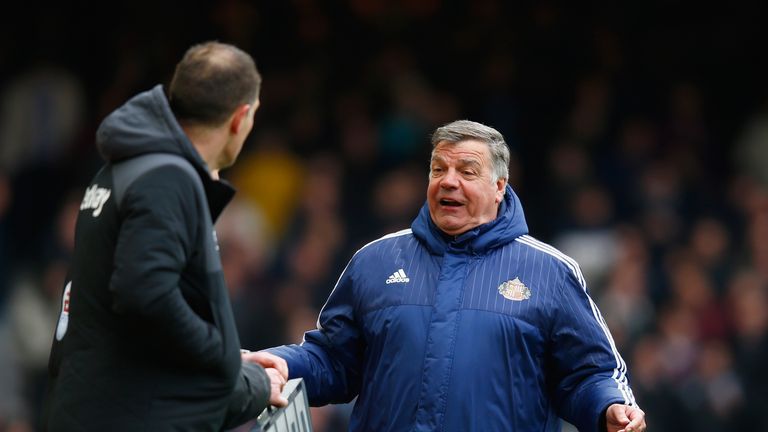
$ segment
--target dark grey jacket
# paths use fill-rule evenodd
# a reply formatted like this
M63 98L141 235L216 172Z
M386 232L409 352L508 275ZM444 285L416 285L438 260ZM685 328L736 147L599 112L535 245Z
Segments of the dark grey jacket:
M270 382L261 366L241 365L238 337L222 271L213 223L235 192L227 183L211 180L206 166L175 120L161 86L156 87L135 97L107 117L97 132L98 147L107 162L86 190L76 227L75 250L63 297L61 314L51 351L49 392L46 402L45 429L50 431L93 430L157 431L176 430L214 431L232 427L257 415L267 404Z

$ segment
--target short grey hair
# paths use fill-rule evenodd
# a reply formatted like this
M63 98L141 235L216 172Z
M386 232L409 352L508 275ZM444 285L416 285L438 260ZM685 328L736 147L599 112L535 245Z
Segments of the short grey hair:
M501 133L493 128L477 122L466 120L458 120L437 128L431 137L432 151L432 157L434 157L434 152L437 145L442 142L446 142L456 144L463 141L472 140L476 140L484 143L488 146L494 175L493 181L509 178L510 150Z

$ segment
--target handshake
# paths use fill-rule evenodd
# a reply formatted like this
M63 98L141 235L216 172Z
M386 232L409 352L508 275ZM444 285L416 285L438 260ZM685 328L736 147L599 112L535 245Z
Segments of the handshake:
M241 349L241 359L245 362L257 364L263 367L270 381L270 390L269 403L274 406L279 407L284 407L288 405L288 401L282 394L283 388L288 380L288 368L285 360L273 354L263 351L252 351Z

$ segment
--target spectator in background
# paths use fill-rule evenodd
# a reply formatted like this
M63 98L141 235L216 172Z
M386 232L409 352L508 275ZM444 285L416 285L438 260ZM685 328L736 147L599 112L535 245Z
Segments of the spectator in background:
M7 213L12 201L11 189L9 179L0 172L0 309L2 311L6 295L6 288L8 283L8 279L10 267L10 254L8 238L8 234Z
M27 262L39 257L34 247L46 241L49 217L57 212L56 199L35 199L42 195L57 197L67 193L67 181L73 176L73 172L65 168L65 163L75 160L75 144L85 122L85 95L80 78L67 69L49 61L43 56L33 67L12 79L0 89L0 177L6 177L10 182L8 186L14 197L14 206L7 209L4 219L13 227L24 226L23 230L12 229L7 235L7 240L14 245L13 255L8 259L13 261L12 266L26 267Z
M18 371L17 379L21 385L18 395L24 407L19 412L37 430L41 429L40 420L48 373L48 359L53 335L51 331L56 325L58 311L60 304L61 282L66 278L67 261L63 259L56 259L47 263L34 274L30 274L14 283L12 292L8 302L7 320L4 324L8 329L12 351L12 359L16 364L12 369ZM13 388L3 390L9 393L13 392Z
M600 186L593 184L587 184L574 191L570 198L570 204L566 210L571 216L571 225L556 236L553 242L556 247L579 262L586 280L594 281L597 286L602 286L607 273L615 264L618 246L618 236L614 225L613 208L613 203L608 193Z
M588 154L584 148L571 141L558 141L549 151L546 168L548 174L544 180L545 192L548 198L544 204L546 212L541 217L546 220L545 226L549 226L558 232L571 228L574 224L573 206L569 204L574 194L589 185L592 181L594 169Z
M280 316L288 316L293 308L303 306L320 307L328 293L328 287L336 281L333 270L339 263L347 241L347 225L341 215L342 187L342 171L339 159L331 154L317 154L307 162L308 171L303 177L300 192L297 197L298 201L298 208L288 226L288 230L279 248L277 259L273 268L277 281L271 288L275 292L276 298L275 309Z
M256 134L255 149L243 155L242 159L231 171L228 177L237 187L242 197L255 206L265 219L266 227L271 238L282 238L285 234L292 216L298 205L298 197L301 193L304 164L296 155L287 150L288 146L285 134L276 130L267 130Z
M432 154L426 202L410 228L383 237L358 250L343 272L318 318L317 329L305 333L303 344L270 348L269 354L287 359L290 377L306 379L310 405L347 402L357 397L350 424L350 430L560 430L558 414L584 431L644 431L644 414L636 405L627 381L624 364L601 317L588 294L578 264L555 249L528 236L528 229L520 202L508 184L509 148L497 130L472 121L457 121L436 129L432 137Z
M751 262L764 279L768 279L768 243L763 240L768 237L768 189L759 188L752 191L750 195L748 205L746 209L747 225L747 229L746 234Z
M23 167L34 166L52 166L57 159L68 157L71 152L72 143L82 126L84 114L84 98L82 86L77 77L63 69L49 65L39 65L35 69L20 76L7 86L0 97L0 170L16 175Z
M246 348L267 347L284 340L280 324L283 319L272 307L272 287L274 283L268 275L268 269L273 259L271 231L258 207L242 196L238 194L222 213L216 224L217 235L220 247L222 268L231 301L241 346Z
M765 169L768 164L768 98L762 102L762 107L754 113L747 119L740 132L735 143L733 154L734 163L738 169L739 173L755 181L764 187L768 187L768 170Z
M17 379L20 383L20 388L9 387L5 392L15 394L24 406L18 413L37 430L41 429L40 420L47 376L48 359L53 335L51 329L55 327L60 301L61 282L65 279L67 268L74 245L75 221L78 215L82 193L78 188L70 192L60 205L54 221L54 231L47 240L40 266L33 266L17 271L11 284L5 321L0 320L0 325L7 327L14 371L18 371Z
M682 383L679 390L688 413L687 417L691 419L690 424L695 431L724 431L739 430L738 421L741 414L745 400L744 389L740 380L733 368L733 358L729 349L721 340L708 340L702 344L702 348L696 362L695 373L687 380ZM764 430L756 427L760 423L749 426L755 430Z
M768 404L768 373L765 366L768 362L768 283L753 269L744 269L735 273L730 281L725 299L733 327L733 356L734 368L744 386L743 395L744 409L740 414L739 430L768 430L768 420L765 415L765 408Z
M417 213L422 203L422 192L426 180L422 169L418 169L415 163L399 166L387 173L382 175L376 183L371 198L372 211L369 219L379 231L374 235L383 235L389 232L396 231L410 222L413 214Z
M670 280L670 301L687 310L695 321L695 332L697 339L702 341L725 338L727 334L727 324L723 307L723 303L718 300L713 281L700 265L695 261L689 252L685 250L670 254L668 261Z
M685 410L676 388L677 381L668 376L665 369L664 343L658 335L650 333L641 337L634 346L632 357L629 362L632 366L633 388L637 397L645 402L643 408L647 415L647 422L652 425L661 425L658 429L673 431L687 430L689 424L688 419L680 414Z
M736 251L733 244L732 235L725 224L718 219L711 217L702 217L695 220L691 228L689 243L690 252L715 285L716 293L720 296L725 292L728 279L733 272L739 257L735 256Z
M30 432L34 430L29 407L23 396L29 390L25 383L22 368L18 363L16 354L12 345L12 340L6 320L6 315L0 312L0 382L3 390L0 394L0 430L11 432Z
M157 429L219 430L234 427L256 416L269 403L283 405L288 402L279 394L287 373L282 364L262 361L261 365L241 362L240 345L221 266L213 223L234 194L230 186L218 180L220 170L233 165L252 127L259 100L261 77L251 56L234 46L214 41L192 46L177 65L167 96L161 84L131 99L104 119L97 134L97 146L108 163L93 179L79 208L74 251L61 302L61 311L50 356L50 384L42 428L52 431Z
M655 310L649 296L649 261L647 247L641 232L636 228L628 226L618 228L618 241L614 267L610 271L598 301L600 308L604 313L605 322L612 331L618 348L628 348L636 343L638 339L652 327Z

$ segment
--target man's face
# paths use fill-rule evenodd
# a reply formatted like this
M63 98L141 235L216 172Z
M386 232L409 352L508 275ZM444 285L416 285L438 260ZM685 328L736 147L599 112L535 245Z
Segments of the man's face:
M474 140L468 140L453 144L441 141L434 150L430 170L430 179L427 192L428 205L433 222L444 232L450 235L458 235L496 218L498 205L503 198L506 184L506 179L492 179L492 168L488 146L482 142Z

